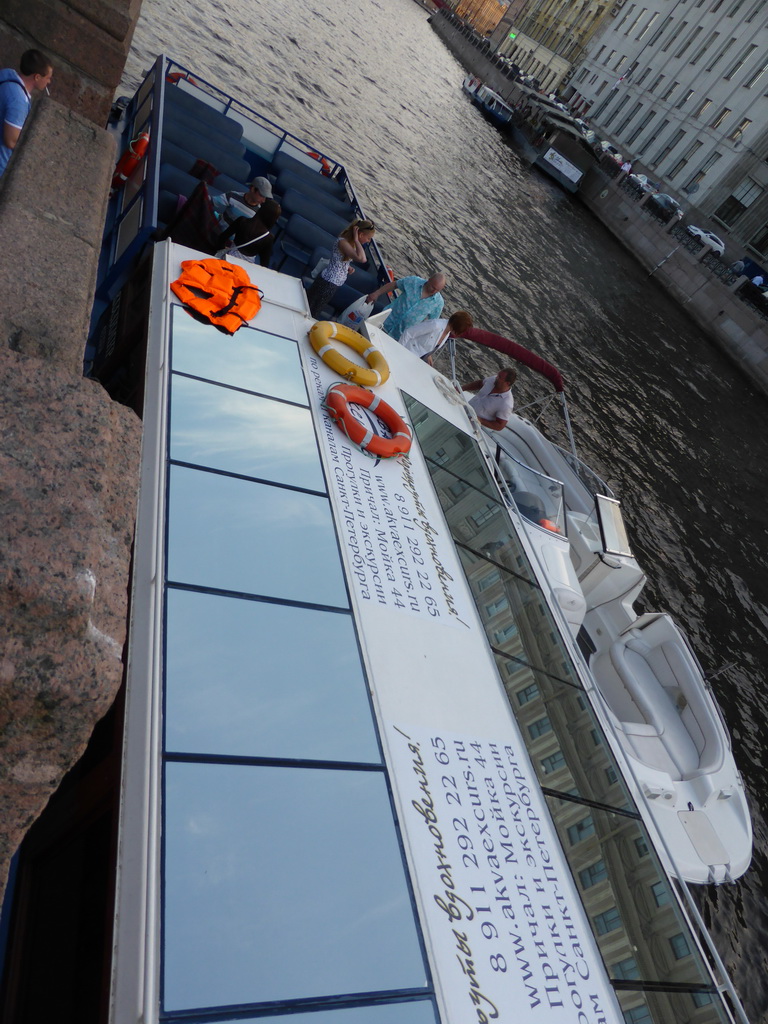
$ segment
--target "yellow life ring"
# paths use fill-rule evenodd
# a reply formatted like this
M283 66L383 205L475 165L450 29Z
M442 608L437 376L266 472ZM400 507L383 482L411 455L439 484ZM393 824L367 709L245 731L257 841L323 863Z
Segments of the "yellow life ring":
M371 388L384 383L390 377L390 371L383 354L362 335L334 322L321 321L314 324L309 333L309 340L316 353L332 370L348 381ZM363 367L345 357L332 343L332 339L336 339L351 348L366 360L368 368Z

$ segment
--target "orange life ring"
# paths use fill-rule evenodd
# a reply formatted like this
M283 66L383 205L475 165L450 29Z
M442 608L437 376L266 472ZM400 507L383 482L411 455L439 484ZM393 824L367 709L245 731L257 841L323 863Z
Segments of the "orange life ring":
M336 424L356 446L369 455L378 458L391 458L409 452L412 442L412 434L410 428L395 410L370 390L359 386L340 383L335 383L328 388L323 404ZM392 436L388 438L381 437L351 414L350 404L358 404L372 412L385 424Z
M325 176L331 176L332 172L331 166L328 160L319 153L315 151L307 151L307 154L321 163L322 169L321 173Z
M149 145L150 135L145 131L140 133L136 139L131 142L118 161L113 176L111 187L111 196L122 187L146 154Z
M173 72L166 75L166 81L171 84L176 84L182 80L186 80L193 84L197 84L189 72Z

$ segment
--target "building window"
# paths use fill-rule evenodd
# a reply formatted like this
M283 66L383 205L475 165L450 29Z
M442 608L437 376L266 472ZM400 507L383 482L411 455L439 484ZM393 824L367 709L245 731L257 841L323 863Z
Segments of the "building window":
M671 85L668 87L666 92L662 95L662 100L667 100L672 94L678 86L680 82L673 81Z
M690 949L687 941L685 937L681 932L676 935L671 937L669 941L674 957L678 960L690 955Z
M693 155L703 146L703 142L696 140L691 144L671 170L668 175L670 178L674 178L683 170L690 160Z
M725 55L736 41L736 37L732 37L729 41L725 43L710 65L706 69L707 72L711 72L714 68Z
M679 31L671 33L669 38L662 48L662 52L666 52L670 47L674 41L682 35L688 25L688 21L684 21L680 27Z
M758 252L764 255L768 253L768 223L750 240L749 245Z
M689 88L680 100L675 106L675 109L681 109L694 94L694 90Z
M629 35L636 27L641 19L645 14L647 12L647 8L643 8L637 16L632 24L625 33L625 35Z
M748 118L744 118L727 138L736 141L740 140L747 128L751 125L752 121Z
M498 569L494 569L478 580L477 585L478 590L482 592L499 581L500 579L500 572ZM453 491L452 487L448 488L452 493ZM458 495L454 495L456 498Z
M664 80L665 76L664 74L659 74L653 82L649 88L649 92L653 93L658 85Z
M622 926L621 917L618 908L614 907L603 913L599 914L592 918L595 930L598 935L604 935L616 930ZM685 939L681 932L679 938L685 942Z
M592 729L590 732L591 737L595 746L601 745L603 741L602 736L596 729Z
M694 114L693 116L696 118L700 118L703 113L710 107L712 102L711 98L706 98L701 104Z
M641 108L642 104L638 102L634 106L626 118L624 119L616 130L616 134L620 136Z
M603 62L604 66L607 66L610 61L615 54L616 52L615 50L611 50L610 52Z
M565 757L561 749L554 754L542 759L541 763L544 774L551 774L558 770L566 764Z
M597 89L595 93L595 96L599 96L601 93L605 88L607 84L607 80L604 80L601 84Z
M674 55L676 59L682 57L688 48L696 39L702 30L702 26L697 26L690 35L686 41Z
M615 784L618 780L618 776L616 770L613 766L609 766L604 769L607 781L609 785Z
M656 139L662 134L669 123L669 119L665 119L647 139L642 144L639 151L638 156L641 156L644 152L646 150L655 143Z
M711 1004L713 1000L711 994L706 992L694 992L692 995L692 999L695 1007L699 1008Z
M749 206L762 196L764 190L757 182L750 178L746 178L742 183L715 212L714 216L730 228Z
M632 956L609 966L612 978L618 980L639 980L640 976L639 969L636 961Z
M604 860L600 859L579 872L579 878L582 889L587 889L604 880L607 878L607 868Z
M656 905L660 907L670 902L670 894L666 882L662 881L658 881L651 886L651 890L653 894Z
M491 618L503 611L508 610L509 606L508 602L505 597L485 605L485 612L488 617Z
M522 706L538 698L540 692L537 684L533 683L518 691L516 695L519 706Z
M732 112L730 108L724 107L712 122L710 126L714 128L719 127L728 116Z
M646 839L643 837L639 837L634 840L637 855L640 860L649 854L649 850Z
M637 40L641 40L653 25L659 15L657 11L657 13L652 14L649 20L636 38Z
M631 4L624 16L617 26L617 31L622 28L624 24L636 8L636 4Z
M604 120L604 124L607 128L624 107L630 99L630 95L625 95L616 106L608 118Z
M530 737L534 740L552 731L552 726L551 722L547 716L544 716L528 726L528 730Z
M614 66L614 70L618 70L618 69L623 63L626 59L626 55L622 54L617 60Z
M594 835L594 823L592 817L588 815L567 829L567 833L570 845L572 846Z
M742 53L723 78L726 80L731 80L734 76L744 65L758 47L757 44L750 44Z
M714 42L719 38L719 32L714 32L708 37L706 41L699 49L690 62L691 65L696 65L701 58L707 51Z
M746 0L736 0L736 1L731 8L727 13L727 17L731 17L735 16L744 4Z
M642 120L632 134L628 137L627 141L628 145L633 144L641 132L647 127L650 122L656 115L656 111L650 111Z
M746 19L747 24L751 23L758 13L764 6L766 0L757 0L757 1L751 10L750 13Z
M651 162L655 165L657 165L666 158L667 155L675 148L685 135L685 131L679 128L670 138L668 142L664 146L657 154L655 158Z
M637 80L636 84L641 85L650 73L650 67L647 67Z
M473 515L471 517L477 527L479 527L488 521L501 510L495 503L487 503L484 509ZM434 460L439 464L441 464L437 458Z
M662 24L658 29L647 45L652 46L659 40L661 36L672 20L672 16L670 14L665 20Z
M763 76L768 69L768 62L765 62L761 65L759 65L749 78L743 82L743 88L751 89Z
M625 1024L651 1024L652 1020L651 1012L645 1003L640 1006L623 1011L623 1015Z
M515 624L511 623L503 629L494 632L494 640L497 645L500 645L512 637L517 633L517 628Z
M710 156L692 178L688 181L684 187L684 191L689 192L692 190L693 186L699 184L706 174L721 157L721 153L713 153Z

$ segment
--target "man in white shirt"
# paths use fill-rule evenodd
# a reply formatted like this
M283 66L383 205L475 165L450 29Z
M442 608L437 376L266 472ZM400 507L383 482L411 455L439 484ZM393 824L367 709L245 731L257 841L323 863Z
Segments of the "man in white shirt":
M516 371L512 368L503 368L494 376L464 384L464 390L478 392L469 402L477 414L480 424L492 430L503 430L513 410L514 400L510 389L516 380Z
M471 316L464 310L453 313L447 320L443 318L423 321L405 329L400 336L399 343L431 365L433 356L439 351L450 337L461 337L465 331L471 328L473 324Z

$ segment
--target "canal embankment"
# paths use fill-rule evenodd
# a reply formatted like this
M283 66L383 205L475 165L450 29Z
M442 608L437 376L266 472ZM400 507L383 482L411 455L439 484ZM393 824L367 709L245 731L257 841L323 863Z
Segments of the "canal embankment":
M746 279L718 274L706 247L696 252L676 236L677 220L666 225L653 218L638 195L622 188L620 179L595 165L585 176L577 197L615 238L632 254L658 285L671 295L704 333L745 373L762 392L768 395L768 322L739 297L738 290ZM474 36L465 34L444 15L438 14L431 19L433 29L470 74L477 76L504 99L514 105L523 94Z

